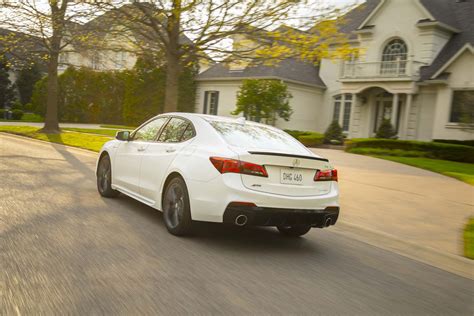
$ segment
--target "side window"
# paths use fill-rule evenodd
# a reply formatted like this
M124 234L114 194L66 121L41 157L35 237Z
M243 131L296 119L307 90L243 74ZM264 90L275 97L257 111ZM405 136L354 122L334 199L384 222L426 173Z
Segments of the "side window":
M182 142L186 141L194 137L194 130L191 123L188 123L188 124L185 131L184 131L183 135L181 139Z
M134 133L133 140L142 141L146 141L150 142L155 140L158 133L168 118L164 117L160 118L158 118L150 122L143 126L138 130Z
M158 140L158 141L167 143L180 142L182 137L186 130L189 124L188 121L178 118L172 118L168 123L162 132Z

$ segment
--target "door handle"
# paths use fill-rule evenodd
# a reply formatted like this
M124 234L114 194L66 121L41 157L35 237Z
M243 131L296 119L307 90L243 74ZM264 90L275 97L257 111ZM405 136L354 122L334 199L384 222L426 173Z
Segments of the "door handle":
M174 148L167 148L166 151L167 153L171 153L176 151L176 149Z
M145 151L146 147L141 147L137 148L137 151L141 152Z

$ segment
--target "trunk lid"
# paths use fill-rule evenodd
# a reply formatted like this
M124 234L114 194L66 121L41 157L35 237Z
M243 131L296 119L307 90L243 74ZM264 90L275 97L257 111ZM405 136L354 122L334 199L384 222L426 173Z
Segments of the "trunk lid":
M313 181L317 170L326 170L332 168L327 159L310 154L306 155L298 155L280 152L256 151L249 151L239 153L240 160L265 166L269 177L263 177L241 174L243 185L248 189L261 192L298 197L323 195L329 193L332 181Z

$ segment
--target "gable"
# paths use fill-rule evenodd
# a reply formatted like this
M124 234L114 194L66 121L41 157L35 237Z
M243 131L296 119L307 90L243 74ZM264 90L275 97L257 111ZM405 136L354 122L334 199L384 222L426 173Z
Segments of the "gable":
M409 19L414 23L420 20L428 19L432 19L431 14L416 0L382 0L372 12L362 23L359 27L359 29L372 25L376 27L387 23L388 21L392 22L396 21L400 24L405 22Z

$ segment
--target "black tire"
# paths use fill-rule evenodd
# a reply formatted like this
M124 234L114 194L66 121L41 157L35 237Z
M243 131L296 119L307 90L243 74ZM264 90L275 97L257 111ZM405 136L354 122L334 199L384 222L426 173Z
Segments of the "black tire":
M112 173L110 159L109 155L104 155L100 160L98 165L97 176L97 187L99 192L101 196L108 198L113 198L118 196L119 192L111 188L111 171Z
M312 226L306 225L300 225L296 226L276 226L279 231L279 232L286 236L293 237L298 237L304 235L310 231L311 227Z
M163 217L166 228L172 234L178 236L182 236L190 234L192 231L192 221L191 217L189 197L186 185L184 181L181 177L176 177L169 181L165 189L162 202L163 210Z

